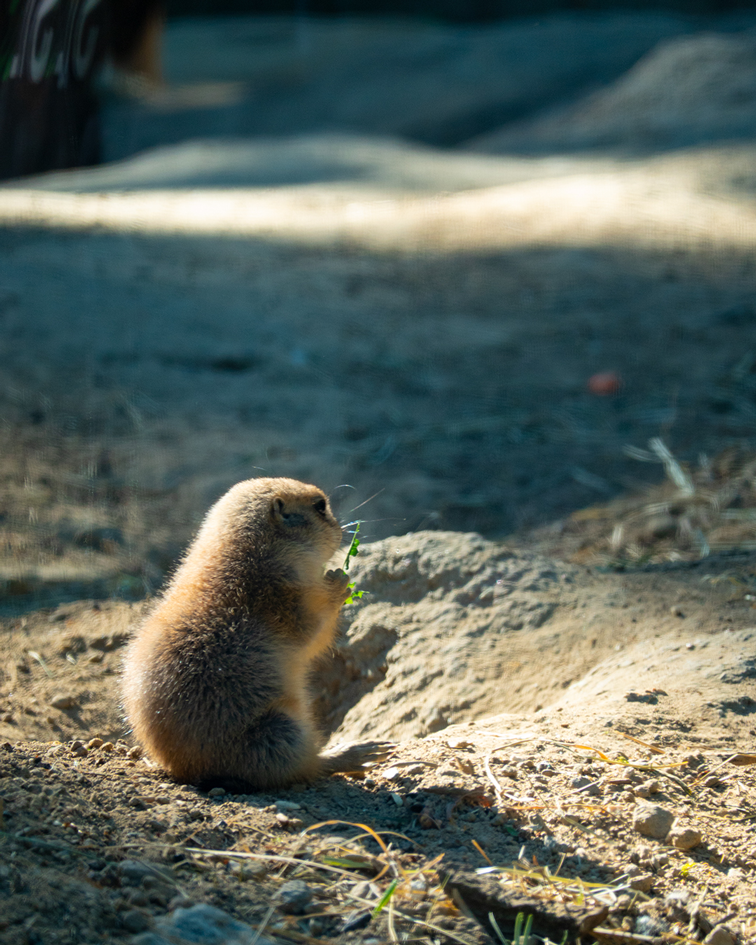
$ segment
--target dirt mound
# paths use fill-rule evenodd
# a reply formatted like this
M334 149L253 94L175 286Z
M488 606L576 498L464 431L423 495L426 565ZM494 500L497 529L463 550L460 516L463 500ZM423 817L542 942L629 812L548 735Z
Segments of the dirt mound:
M755 637L748 634L755 621L749 580L753 567L752 556L703 559L673 570L642 573L597 573L469 534L423 531L362 546L354 567L354 580L366 596L345 610L346 633L334 654L319 669L314 686L320 717L335 740L420 738L454 723L503 712L565 711L605 685L610 696L596 701L595 728L612 718L626 691L641 687L679 690L681 716L690 711L689 694L696 692L703 711L690 714L697 724L716 718L722 704L749 716ZM117 686L122 646L149 604L82 602L3 621L0 738L47 740L82 737L95 732L111 739L125 737ZM670 652L681 652L674 665L681 677L676 683L665 667ZM712 681L727 674L726 698L711 691Z
M752 137L756 128L756 34L750 32L733 35L706 33L676 38L663 43L647 54L623 76L608 87L554 113L467 143L470 148L504 152L524 146L528 150L567 150L587 148L618 148L638 150L674 147L721 138Z

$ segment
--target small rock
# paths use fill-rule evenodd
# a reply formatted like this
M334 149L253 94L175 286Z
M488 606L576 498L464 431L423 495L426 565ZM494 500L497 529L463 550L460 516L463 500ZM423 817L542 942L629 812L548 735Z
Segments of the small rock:
M396 767L390 767L384 772L382 774L383 779L390 781L397 780L400 775L400 770Z
M301 810L301 805L295 802L284 800L279 800L275 802L275 806L278 811L286 811Z
M139 933L144 932L151 926L150 919L137 909L131 909L123 914L121 921L125 930L132 933Z
M258 945L273 945L267 936L260 936L252 926L237 920L224 911L206 904L200 904L185 908L179 908L156 921L154 931L143 934L132 940L132 945L175 945L175 943L202 943L202 945L250 945L254 942Z
M658 839L664 839L667 835L675 818L671 812L659 806L642 803L636 807L633 816L633 828L643 836Z
M86 747L89 749L96 749L102 747L104 743L103 739L98 737L94 737L87 743Z
M51 707L61 710L69 710L78 706L78 700L71 694L59 693L50 699L50 703Z
M659 780L653 779L641 783L633 788L635 795L642 798L647 798L661 790L661 786Z
M704 940L704 945L735 945L735 938L726 926L719 925L714 927Z
M639 875L629 878L628 885L631 889L645 893L650 892L654 882L654 878L653 874L647 873L642 873Z
M692 849L700 844L702 840L702 836L699 831L691 827L685 827L675 824L669 833L667 839L678 849L682 851L687 851Z
M452 738L447 741L447 746L451 749L461 749L473 747L471 742L466 739L462 738Z
M148 865L138 861L132 860L124 860L117 865L117 869L124 881L138 885L147 876L152 876L156 874L153 868Z
M312 889L302 880L290 880L282 885L274 897L280 910L286 914L301 915L308 909L313 897Z
M598 796L602 793L600 787L597 781L593 781L587 777L581 776L572 780L571 785L572 789L576 792L583 793L590 796Z
M108 741L103 743L100 747L103 752L113 752L115 748L114 744L112 742Z
M212 788L208 792L208 796L213 798L225 796L226 791L223 787L217 786Z
M298 818L292 817L282 812L278 812L275 816L276 821L278 822L279 826L286 830L293 832L301 829L304 825L302 820Z
M139 746L135 746L127 751L127 757L133 760L140 760L143 754L143 749Z

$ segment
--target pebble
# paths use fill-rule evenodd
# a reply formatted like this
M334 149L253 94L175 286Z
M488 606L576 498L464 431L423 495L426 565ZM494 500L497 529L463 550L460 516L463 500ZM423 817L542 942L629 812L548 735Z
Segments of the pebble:
M639 892L646 893L650 892L654 882L655 877L650 873L641 873L641 874L631 877L628 882L628 886L632 889Z
M78 704L76 697L71 694L59 693L51 698L49 704L54 708L61 710L66 710L75 708Z
M137 909L131 909L124 913L121 919L122 924L125 930L132 933L139 933L143 932L149 928L151 924L149 918Z
M282 885L274 897L281 912L293 915L300 915L306 912L312 901L313 895L312 889L302 880L290 880Z
M267 936L260 936L252 926L237 920L224 911L206 904L200 904L185 908L178 908L168 915L157 920L153 931L144 933L132 939L132 945L190 945L190 943L202 943L202 945L250 945L254 942L258 945L274 945Z
M633 828L643 836L658 839L665 839L675 819L674 814L664 808L655 805L640 803L636 808L633 815Z
M735 938L726 926L719 925L714 927L704 940L704 945L735 945Z
M284 800L278 800L275 802L275 806L278 811L284 811L301 810L301 805L295 802Z
M86 746L89 749L97 749L103 746L104 742L102 738L96 737L90 739Z
M685 851L691 850L702 842L702 836L699 831L691 827L685 827L675 824L668 834L668 839L678 850Z
M461 749L473 747L472 743L468 740L463 738L452 738L447 741L447 746L451 749Z
M641 783L633 788L635 795L641 798L647 798L654 794L659 793L661 789L660 781L653 779Z
M153 868L148 865L138 861L132 860L123 860L117 866L118 871L124 880L137 884L141 882L144 877L155 875Z
M601 790L597 781L593 781L587 777L581 776L572 780L571 786L574 791L586 794L590 796L598 796L601 794Z
M304 825L302 819L292 817L282 812L280 812L275 815L275 819L282 828L292 832L301 829Z
M223 797L226 793L225 789L219 786L211 788L208 792L208 796L214 798L219 797Z
M390 767L384 772L382 774L383 779L390 781L397 780L400 775L400 770L396 767Z

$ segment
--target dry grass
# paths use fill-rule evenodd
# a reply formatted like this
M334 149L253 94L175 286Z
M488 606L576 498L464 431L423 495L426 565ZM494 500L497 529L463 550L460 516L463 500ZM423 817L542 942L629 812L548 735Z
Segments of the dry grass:
M694 469L678 461L660 438L653 438L647 451L628 446L626 453L638 461L662 464L666 475L663 482L642 492L621 497L603 506L595 506L575 512L565 523L562 534L556 539L561 555L577 563L588 563L617 568L655 563L696 560L718 552L756 550L756 455L736 448L726 450L713 459L702 454ZM756 597L756 579L753 588Z

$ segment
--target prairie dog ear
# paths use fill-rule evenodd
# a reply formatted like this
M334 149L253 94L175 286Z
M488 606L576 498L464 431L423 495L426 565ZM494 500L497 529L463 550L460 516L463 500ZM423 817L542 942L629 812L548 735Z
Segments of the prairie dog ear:
M271 506L271 511L272 515L277 521L282 522L285 517L285 505L283 500L279 497L275 497L272 501Z

